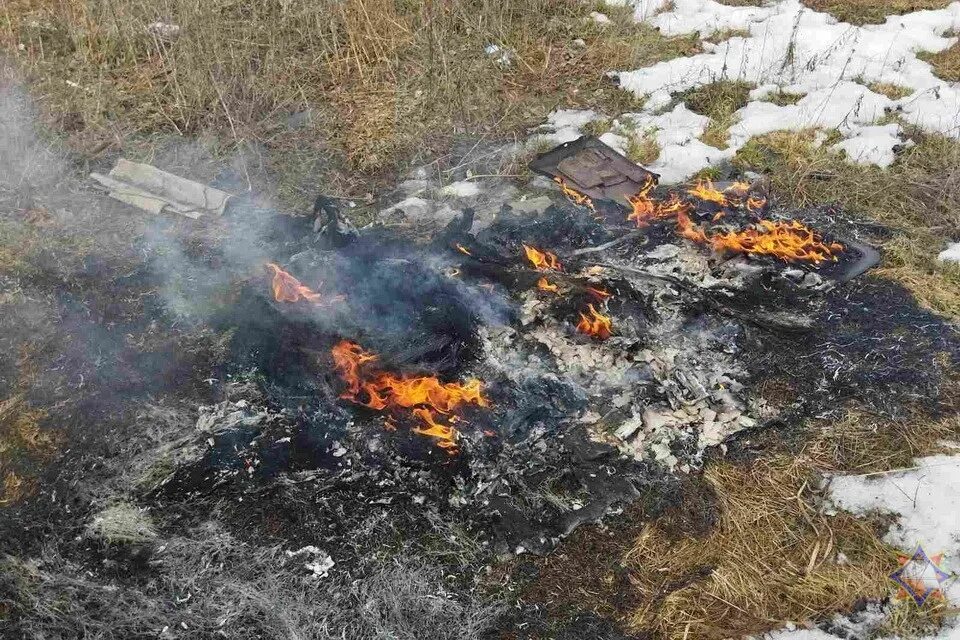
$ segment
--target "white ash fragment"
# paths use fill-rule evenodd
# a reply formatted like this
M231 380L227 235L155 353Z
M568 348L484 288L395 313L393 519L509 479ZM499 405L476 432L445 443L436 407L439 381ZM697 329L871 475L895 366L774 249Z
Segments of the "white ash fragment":
M175 39L180 35L181 29L180 25L160 21L156 21L147 25L144 29L147 34L160 39L169 40Z
M201 432L214 433L231 430L242 427L249 427L267 424L271 417L265 409L260 407L255 411L246 400L242 399L234 402L226 401L210 406L201 406L196 424L196 429Z
M306 555L311 557L310 561L306 562L303 566L317 578L323 578L328 577L330 569L336 564L330 555L313 545L307 545L295 551L288 550L285 552L288 558L293 558Z

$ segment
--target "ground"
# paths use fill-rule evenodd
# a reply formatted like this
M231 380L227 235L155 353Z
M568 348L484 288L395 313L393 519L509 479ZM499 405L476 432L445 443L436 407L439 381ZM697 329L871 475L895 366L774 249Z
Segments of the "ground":
M318 193L336 199L360 227L410 194L410 180L423 182L420 197L456 208L524 194L531 177L526 162L541 151L589 132L675 183L698 177L758 180L783 206L835 206L880 243L884 259L871 274L897 314L907 299L926 324L954 337L960 313L960 265L937 257L960 237L959 2L936 1L802 2L623 1L446 2L129 2L11 0L0 11L0 546L0 637L155 637L313 637L610 638L951 638L956 634L957 581L922 607L900 597L889 576L920 543L953 575L960 570L960 533L951 517L960 465L956 362L932 353L928 369L947 372L939 389L884 408L867 398L847 397L828 413L739 436L706 452L702 469L679 474L671 489L574 531L547 554L493 554L456 521L369 510L344 490L339 506L361 534L338 549L317 550L329 497L311 495L295 474L251 498L230 493L174 499L163 487L184 464L201 406L247 398L262 374L237 357L235 331L203 299L236 300L246 283L222 281L235 235L306 233L309 209ZM243 194L272 213L266 229L209 228L176 216L151 217L99 195L85 177L123 156ZM795 398L795 380L773 373L758 386L771 404Z

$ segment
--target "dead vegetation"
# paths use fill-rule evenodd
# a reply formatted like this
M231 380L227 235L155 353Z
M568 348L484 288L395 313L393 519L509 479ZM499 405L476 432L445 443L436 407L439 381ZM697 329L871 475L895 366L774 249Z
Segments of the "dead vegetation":
M644 528L623 560L640 595L640 606L630 615L629 626L635 630L651 630L664 639L737 637L782 627L783 621L813 619L847 607L860 597L880 597L888 593L887 576L896 558L894 550L884 548L870 524L847 514L827 517L814 500L816 481L802 462L784 456L742 467L721 463L707 468L704 478L717 497L718 523L705 537L686 536L673 514ZM848 562L838 562L838 557L846 557Z
M884 246L884 261L876 273L904 284L925 306L951 317L960 317L960 267L939 262L936 257L944 248L950 233L960 227L960 144L945 137L912 132L916 145L902 151L894 164L887 169L850 163L824 146L814 145L814 131L773 133L753 139L740 149L733 162L740 168L767 174L774 193L788 203L800 205L836 203L846 210L888 226L897 233Z
M941 9L947 6L951 0L803 0L804 4L814 10L829 13L841 21L857 25L883 23L888 16L901 15L921 10Z
M960 43L956 43L950 47L937 53L922 52L918 53L917 57L931 64L934 74L946 81L951 82L960 82Z
M25 401L23 395L15 395L0 402L0 508L18 502L30 494L34 486L32 479L34 467L50 459L57 449L57 436L40 426L47 413L42 410L31 408Z
M303 567L303 557L287 555L280 547L253 547L215 529L200 529L190 538L167 539L151 559L151 582L120 587L101 576L93 576L49 547L39 562L27 562L8 556L0 559L0 612L6 613L5 629L25 640L52 638L101 638L105 640L166 636L165 630L176 630L176 637L190 640L214 637L254 637L274 640L357 638L408 640L425 638L478 640L491 626L502 609L496 602L458 600L446 591L442 573L434 566L404 558L382 564L373 563L367 578L347 584L317 577ZM115 559L104 562L104 572L118 567Z
M652 28L632 21L626 9L608 11L613 22L600 26L588 18L590 6L571 0L487 3L476 0L416 3L369 0L258 3L248 10L226 0L199 3L176 0L159 2L94 3L78 0L52 4L35 0L16 0L0 14L0 42L28 80L48 117L67 137L73 149L93 156L113 146L149 154L152 136L167 133L204 138L224 155L255 151L273 175L284 175L298 165L303 185L343 163L357 176L328 188L350 190L367 177L391 171L412 158L441 155L458 135L501 136L539 122L555 107L615 106L632 98L612 85L597 69L635 67L696 50L696 38L666 38ZM287 199L305 198L292 184Z
M914 92L912 89L897 84L885 82L871 82L866 85L871 91L885 96L893 100L898 100L907 96Z
M711 120L701 137L703 142L716 148L723 149L727 147L729 127L735 122L734 113L749 102L749 94L755 85L743 81L719 80L695 88L676 96L675 100L684 102L690 110L702 115L708 116Z

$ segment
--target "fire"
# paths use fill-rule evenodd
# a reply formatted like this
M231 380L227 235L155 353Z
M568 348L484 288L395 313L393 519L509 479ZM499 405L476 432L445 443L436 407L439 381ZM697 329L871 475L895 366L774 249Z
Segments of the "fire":
M320 303L321 295L311 290L290 274L282 269L277 265L273 263L267 263L267 267L273 271L272 289L275 300L279 302L296 302L302 299L316 304Z
M541 270L562 270L562 266L559 261L556 255L547 251L540 251L533 247L523 244L526 256L536 269Z
M553 293L558 293L560 288L556 285L549 282L545 277L541 277L537 283L537 288L540 290Z
M759 220L760 230L754 228L711 236L708 241L716 251L726 250L757 255L770 255L785 260L795 260L810 261L816 264L826 260L837 260L836 254L844 249L840 243L826 243L815 232L798 221L774 222L767 220Z
M697 243L709 246L716 251L730 251L755 255L770 255L788 261L806 261L818 264L826 260L837 260L836 254L844 249L840 243L825 243L822 237L798 221L776 222L757 220L760 229L753 228L739 231L709 235L704 228L692 220L693 206L672 193L665 201L658 201L649 196L654 184L650 182L642 187L636 195L627 199L633 208L627 219L635 221L638 227L645 227L654 221L674 218L678 235ZM726 189L726 193L736 194L733 202L741 206L746 195L746 208L756 214L766 205L766 199L760 196L748 195L750 184L738 182ZM709 180L702 180L686 192L701 199L725 205L731 204L723 192L718 191ZM713 216L712 221L716 222L725 217L725 212L721 211Z
M457 250L464 254L468 256L471 256L472 254L469 250L462 245L458 243L454 246L456 246Z
M592 212L596 213L596 210L591 198L584 194L572 188L560 177L556 176L554 180L559 186L562 192L570 201L579 206L583 206L589 208Z
M716 189L709 178L698 180L694 187L687 190L687 193L704 201L708 201L716 203L722 206L726 206L728 202L727 198L724 193Z
M611 336L612 328L612 322L610 318L598 312L592 303L588 307L589 316L581 312L580 315L580 320L576 327L578 331L600 340L605 340Z
M363 366L376 361L379 357L363 350L358 344L344 340L334 346L331 351L337 371L348 386L340 397L376 410L389 410L410 409L413 415L421 420L424 425L413 428L414 432L434 438L438 446L452 455L458 452L457 444L458 432L454 427L440 422L441 416L449 416L448 421L456 420L455 410L466 403L488 408L489 402L482 393L481 382L475 378L463 383L443 383L437 377L406 374L399 375L380 371L362 372Z

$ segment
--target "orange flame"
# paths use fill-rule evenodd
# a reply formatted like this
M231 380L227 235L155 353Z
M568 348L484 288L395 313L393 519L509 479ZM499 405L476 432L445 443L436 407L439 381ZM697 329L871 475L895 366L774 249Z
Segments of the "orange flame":
M593 304L588 304L589 317L581 312L580 315L580 320L576 327L578 331L600 340L605 340L611 336L612 328L612 322L610 318L598 312L595 308Z
M649 196L653 184L646 184L636 195L627 199L633 207L628 219L635 221L638 227L645 227L653 221L674 218L678 235L697 243L707 245L716 251L730 251L755 255L771 255L787 261L798 260L819 263L829 259L837 261L836 254L844 249L840 243L825 243L819 235L798 221L783 222L757 221L761 228L710 235L689 217L694 208L672 193L666 201L657 201ZM729 205L725 195L714 188L710 180L703 180L687 192L701 199ZM766 205L766 199L760 196L748 196L746 203L747 208L755 213ZM745 183L734 183L727 191L737 191L742 197L750 187ZM720 212L713 216L714 223L725 216Z
M471 256L472 254L469 250L462 245L458 243L455 244L457 250L466 255Z
M562 266L559 261L556 255L547 251L540 251L533 247L523 244L526 256L536 269L541 270L561 270Z
M537 283L537 288L543 291L554 293L558 293L560 288L556 285L549 282L545 277L541 277Z
M795 260L810 261L817 264L826 260L837 260L836 254L844 249L840 243L826 244L818 234L798 221L774 222L767 220L759 220L760 230L752 228L744 230L715 235L709 238L709 242L716 251L727 250L756 255L770 255L785 260Z
M273 271L272 289L275 300L279 302L296 302L303 299L316 304L320 303L321 295L304 286L300 281L274 263L267 263L267 267Z
M716 189L709 178L698 180L694 187L687 190L687 193L696 197L702 200L716 203L722 206L726 206L728 201L724 193Z
M565 181L560 176L555 176L554 180L559 186L563 194L572 202L576 205L589 208L592 212L596 213L596 210L591 198L567 185Z
M440 415L450 416L461 405L468 403L487 408L490 402L483 396L480 381L472 378L465 383L444 383L432 376L398 375L386 372L371 372L365 376L361 370L362 366L378 359L376 355L365 351L356 343L344 340L334 346L331 351L337 371L348 387L339 397L376 410L385 410L411 409L413 414L426 425L413 428L414 432L434 438L439 446L452 455L456 453L458 433L454 427L438 422Z

